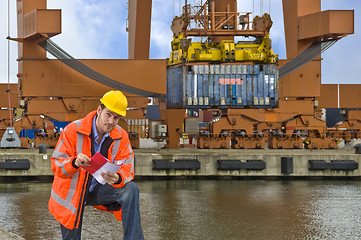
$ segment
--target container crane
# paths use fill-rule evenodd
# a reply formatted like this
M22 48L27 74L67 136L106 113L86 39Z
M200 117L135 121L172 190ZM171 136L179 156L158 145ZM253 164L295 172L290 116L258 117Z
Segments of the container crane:
M167 139L169 148L178 148L180 133L195 133L198 137L197 147L202 148L263 148L268 141L268 148L302 148L304 139L297 132L306 133L305 148L335 148L340 136L345 135L339 127L330 135L325 123L317 115L323 101L320 70L321 58L317 57L300 68L290 68L293 72L278 79L278 69L276 65L285 66L303 52L313 46L321 48L321 44L336 40L353 33L354 11L321 11L321 1L308 0L304 1L294 0L283 1L287 56L287 60L278 60L277 55L272 52L269 36L269 30L272 25L271 17L267 14L253 19L251 24L250 13L236 13L237 0L210 0L199 6L193 7L187 4L183 9L183 16L174 19L172 25L173 34L172 51L168 60L149 60L149 51L151 0L129 1L129 60L94 60L88 59L76 60L71 58L59 60L46 58L47 44L42 47L38 44L47 41L53 36L61 33L61 10L51 10L46 8L46 0L35 1L21 0L17 2L19 37L11 39L19 42L19 60L18 87L20 120L14 125L18 128L43 128L51 130L52 121L46 124L41 116L59 121L71 121L84 116L88 112L95 108L101 95L111 88L93 80L66 63L72 62L80 66L84 65L110 79L142 91L167 96L167 101L159 100L162 122L157 129L161 131L161 136L155 137ZM218 116L209 123L207 129L198 129L198 122L184 117L185 109L214 109ZM127 94L131 109L126 117L130 119L144 119L144 112L148 103L148 98ZM173 80L178 71L185 77L189 75L197 76L197 81L192 80L194 84L180 95L177 102L172 102L172 96L176 96L177 87L172 93ZM218 93L212 88L213 98L203 90L198 94L199 81L203 81L208 70L208 75L219 75L214 82L220 87ZM254 86L256 76L260 78L259 86L267 82L269 89L273 86L274 92L260 96L257 88L240 89L250 76L249 86ZM358 123L357 110L353 110L344 124L353 123L355 127L352 131L357 135L360 131L354 123ZM234 43L234 36L254 36L256 40L251 42ZM188 36L201 36L208 39L204 42L191 42ZM182 130L184 122L188 129ZM134 147L138 144L135 136ZM167 132L163 131L166 124Z

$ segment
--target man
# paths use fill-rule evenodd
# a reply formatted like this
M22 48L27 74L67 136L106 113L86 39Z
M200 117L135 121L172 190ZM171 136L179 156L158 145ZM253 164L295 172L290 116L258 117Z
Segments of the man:
M51 165L54 177L49 205L49 211L60 224L63 239L81 239L82 218L85 205L90 205L102 210L112 212L117 220L122 220L124 232L123 239L144 239L140 221L139 206L139 191L137 185L132 181L134 177L134 154L130 144L127 132L117 125L121 117L126 115L127 99L120 91L108 91L100 100L100 104L96 111L91 112L84 118L71 123L63 130L51 159ZM122 165L116 173L106 172L101 174L107 184L102 185L89 173L81 167L90 165L92 155L99 152L110 161L115 164Z

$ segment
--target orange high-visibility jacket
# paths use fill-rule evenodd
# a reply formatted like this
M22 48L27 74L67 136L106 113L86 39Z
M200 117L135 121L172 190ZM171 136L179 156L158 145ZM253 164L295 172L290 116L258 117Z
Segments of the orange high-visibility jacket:
M84 204L84 198L86 191L89 174L82 168L74 168L72 161L80 152L91 157L91 140L90 136L92 127L92 120L96 114L96 111L93 111L84 118L68 124L62 132L57 144L56 148L51 158L51 167L54 174L54 179L51 192L51 196L49 200L49 211L61 225L69 229L78 228L80 215ZM121 183L112 185L113 186L119 188L123 187L126 183L134 179L134 154L130 144L128 135L126 131L117 125L110 133L111 142L109 146L107 159L116 164L122 162L123 164L117 172L121 175L122 179ZM110 211L115 214L116 219L121 220L121 210L117 211ZM106 210L105 206L97 206L98 209Z

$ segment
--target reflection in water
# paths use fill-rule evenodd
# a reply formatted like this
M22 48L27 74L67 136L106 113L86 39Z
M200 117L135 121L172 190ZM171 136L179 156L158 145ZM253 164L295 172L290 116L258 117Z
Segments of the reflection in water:
M173 180L169 181L137 181L141 194L140 204L143 229L146 239L165 239L169 240L188 239L361 239L361 209L360 205L361 191L361 184L357 181L352 182L336 181L331 182L321 181L281 181L195 180ZM35 239L61 239L59 225L48 212L47 205L51 187L51 183L42 183L28 182L26 183L0 184L0 226L18 234L28 240ZM122 239L122 225L116 221L111 214L87 206L84 214L83 233L83 239Z
M314 197L316 193L320 191L320 186L317 186L317 188L313 189L313 194L308 204L308 208L305 214L310 216L310 220L309 231L313 232L314 236L320 239L361 239L360 223L361 223L360 207L361 189L359 184L355 185L354 184L350 185L336 184L338 185L331 185L323 186L321 193Z

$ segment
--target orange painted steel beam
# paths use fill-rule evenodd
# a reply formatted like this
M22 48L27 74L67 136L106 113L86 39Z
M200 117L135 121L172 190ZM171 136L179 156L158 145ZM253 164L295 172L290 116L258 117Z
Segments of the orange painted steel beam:
M8 88L8 84L2 83L0 83L0 107L7 107L9 106L8 99L8 94L7 92ZM12 107L17 106L18 106L19 95L18 90L18 84L10 84L10 99Z
M361 84L321 84L321 96L319 99L319 103L318 108L361 108L361 102L357 100L361 94Z
M0 109L0 129L6 129L6 127L10 126L10 119L8 107L9 107L9 102L7 90L8 90L8 84L0 84L0 108L4 108L5 109ZM18 105L19 97L17 87L19 86L16 84L10 84L10 94L11 108L18 107ZM0 139L2 136L2 132L0 132Z
M19 60L26 59L46 59L46 51L37 44L34 40L29 38L25 39L25 30L28 25L34 26L36 24L30 22L30 18L26 20L25 16L36 9L47 9L47 0L31 0L33 1L25 0L17 0L17 32L18 36L17 37L24 40L18 43L18 52ZM19 73L23 72L22 71L22 66L19 61Z
M131 110L127 110L127 114L125 118L126 119L142 119L146 118L144 116L144 109L133 109Z
M218 12L224 12L235 13L236 18L237 16L237 0L208 0L211 1L211 9L213 5L214 7L214 11L212 8L211 11ZM234 39L233 35L229 36L227 36L215 34L212 41L215 42L219 42L223 40L234 40ZM234 29L236 29L235 22L238 20L234 19L236 20L230 22L234 27ZM216 15L214 18L215 22L218 22L222 19L217 19L217 17ZM222 18L223 17L218 17L218 18ZM213 4L212 2L214 2L214 6Z
M298 34L299 22L299 18L306 15L318 13L321 11L321 0L283 0L283 8L284 20L285 36L287 59L282 61L290 61L309 47L314 41L313 39L306 39L300 40ZM321 58L319 57L303 66L299 69L279 80L279 94L280 98L290 97L301 98L307 97L312 98L320 96L321 74Z
M60 19L60 10L46 10L46 0L20 0L17 1L18 15L18 33L19 37L24 39L22 43L19 43L19 84L22 97L41 96L47 96L51 97L60 96L72 97L85 96L100 96L110 88L94 81L86 77L66 66L58 60L50 60L46 59L46 52L34 41L33 36L44 34L57 34L61 32ZM141 89L149 89L147 91L166 94L166 60L81 60L81 62L98 72L112 79L117 80L127 85ZM138 4L137 11L137 26L146 26L143 21L148 22L141 17L150 17L150 12L147 16L144 12L147 7L151 8L151 1L138 0L129 2ZM143 38L143 43L149 42L149 35L148 38ZM42 23L36 23L41 20ZM46 22L52 22L50 25ZM146 53L149 54L149 48Z
M49 37L51 37L61 33L61 9L36 9L24 15L24 38L33 38L43 34Z
M311 100L305 100L301 101L293 99L288 100L279 100L279 108L271 109L228 109L228 113L231 115L242 115L252 119L254 119L260 122L282 122L288 119L293 116L301 114L313 115L314 109L314 102Z
M321 73L321 59L317 58L304 65L304 66L289 74L284 77L279 79L279 93L280 99L288 97L288 98L293 97L295 98L300 97L320 97Z
M329 10L298 17L299 33L298 37L300 40L305 39L325 40L332 39L336 39L354 33L354 10Z
M319 102L318 107L321 108L338 108L338 84L322 84L321 87L321 95L319 99L318 100Z
M19 80L21 88L21 92L22 96L27 97L43 96L52 97L60 96L65 97L101 96L111 88L95 81L81 74L57 60L48 60L23 60L22 63L23 72L20 76ZM138 60L116 59L101 59L97 60L89 59L82 59L81 62L96 71L112 79L123 83L130 86L149 91L162 94L166 94L166 60Z
M339 91L340 97L339 95L340 103L340 108L361 108L361 103L360 99L361 93L361 84L341 84L339 85L340 89L340 93Z
M47 10L46 0L17 0L18 27L19 49L18 77L19 93L22 98L27 101L27 115L34 115L43 114L59 121L72 121L83 116L98 105L100 97L111 88L95 81L75 71L58 60L50 60L46 58L46 51L37 44L40 41L61 33L61 10ZM140 57L136 54L137 58L142 60L80 60L83 64L112 79L134 87L164 94L166 93L166 60L146 60L149 56L150 23L151 1L130 1L139 5L137 15L148 18L148 37L144 37L144 32L141 28L146 26L141 18L137 22L137 39L143 39L135 45L140 45L140 53L146 52L147 56ZM125 93L129 100L129 107L145 108L149 99ZM143 12L149 5L149 15ZM145 50L141 48L145 45L149 47Z
M79 118L83 117L88 113L96 108L99 104L99 98L83 98L79 99L79 97L75 102L71 99L61 98L63 99L55 98L34 98L27 102L27 114L36 116L43 115L49 117L58 121L73 121ZM74 106L72 110L68 110L70 109L72 104Z
M348 111L348 119L356 119L361 120L361 110L352 110ZM358 123L361 124L361 122ZM360 128L361 130L361 127Z
M182 124L184 123L185 110L183 109L166 109L166 119L167 129L168 139L167 143L168 145L167 147L171 149L175 149L179 148L179 143L180 133L182 128Z
M321 0L283 0L283 11L284 21L285 37L286 47L287 59L292 59L309 47L313 42L312 40L307 40L299 41L298 32L298 17L314 13L319 13L321 10Z
M354 33L354 10L330 10L321 12L321 0L283 0L286 47L288 61L291 60L306 49L315 41L324 41L332 39L336 39ZM280 97L320 97L321 93L320 84L321 86L321 58L318 58L296 71L283 78L280 79Z
M242 115L232 115L228 114L227 116L223 117L218 121L214 122L212 126L212 131L215 135L220 133L222 129L243 130L248 134L253 134L253 124L257 123L257 121L249 118L242 117Z
M128 35L128 59L149 59L151 21L151 16L152 0L131 0L127 2L129 3L128 12L128 29L127 27Z

